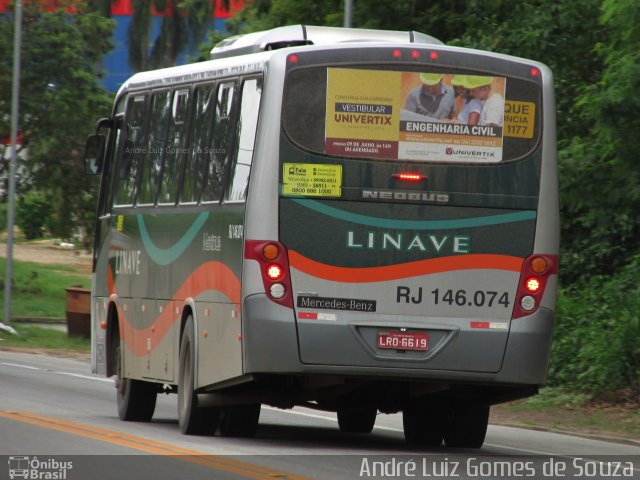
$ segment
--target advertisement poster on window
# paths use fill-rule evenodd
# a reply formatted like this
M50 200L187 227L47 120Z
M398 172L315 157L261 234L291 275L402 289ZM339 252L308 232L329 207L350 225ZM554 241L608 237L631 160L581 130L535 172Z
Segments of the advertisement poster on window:
M452 74L328 68L325 131L325 153L332 155L381 159L439 162L498 162L502 161L506 79L502 77Z

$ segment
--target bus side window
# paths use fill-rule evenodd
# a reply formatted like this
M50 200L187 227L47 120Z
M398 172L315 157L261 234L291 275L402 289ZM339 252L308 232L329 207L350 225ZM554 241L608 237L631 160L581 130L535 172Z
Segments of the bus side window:
M225 168L229 154L229 148L232 138L231 121L235 92L235 83L223 83L219 85L218 89L215 113L215 121L213 129L213 141L209 148L211 152L210 160L206 167L206 181L204 188L202 200L204 202L217 201L221 200Z
M262 86L262 79L247 79L243 85L240 112L237 124L238 134L238 141L236 142L230 176L231 180L228 187L225 201L244 201L246 198L250 172L253 155L260 105Z
M181 203L196 203L199 199L203 184L203 172L211 157L210 149L214 114L216 101L215 96L215 84L197 86L195 94L195 109L191 126L191 135L189 156L186 162L181 199Z
M114 180L117 184L115 190L115 205L132 205L136 194L137 186L136 182L138 174L144 159L146 134L147 102L146 94L128 98L122 135L124 135L123 143L119 151L119 160L116 166L117 171Z
M187 139L189 131L188 115L190 94L189 90L178 90L174 92L172 112L167 144L165 149L163 170L161 171L162 179L160 193L158 200L158 204L175 204L178 186L179 174L182 170L182 166L184 161L187 156Z
M166 149L169 122L171 118L171 96L169 91L155 92L152 96L152 102L148 138L146 149L146 155L144 165L142 172L142 178L137 203L143 205L147 205L154 204L159 190L161 170Z

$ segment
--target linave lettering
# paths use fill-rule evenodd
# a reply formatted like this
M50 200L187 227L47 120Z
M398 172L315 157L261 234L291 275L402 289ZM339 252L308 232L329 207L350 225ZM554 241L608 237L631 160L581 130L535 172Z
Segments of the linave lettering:
M377 307L376 301L372 300L349 299L333 298L327 298L311 296L297 296L297 307L302 308L322 309L331 310L337 310L360 311L375 312Z
M370 231L364 232L348 231L346 239L346 247L350 249L389 250L424 252L431 252L438 255L465 254L471 253L471 238L468 236L456 236L433 234L386 232L380 232Z
M115 273L119 275L140 275L141 257L141 251L137 250L117 250L115 260Z

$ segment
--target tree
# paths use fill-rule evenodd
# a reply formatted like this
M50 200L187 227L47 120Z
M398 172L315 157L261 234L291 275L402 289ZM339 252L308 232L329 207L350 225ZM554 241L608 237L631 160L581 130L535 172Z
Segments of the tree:
M565 194L563 213L565 236L566 264L572 274L572 280L580 276L615 272L629 262L640 250L640 166L636 152L637 148L636 136L640 129L640 97L640 32L637 26L640 21L640 4L633 0L604 0L599 18L602 35L597 41L595 54L603 57L603 70L598 79L582 90L576 98L576 106L582 113L582 120L588 130L586 135L572 137L569 145L562 153L563 159L561 177Z
M255 0L251 2L246 2L244 7L225 23L230 32L238 34L265 30L285 25L296 24L338 26L342 25L341 8L341 0L318 0L314 2L306 2L298 0Z
M171 66L175 65L179 54L186 50L193 50L203 38L211 22L213 7L213 1L191 0L132 0L133 10L133 16L129 32L129 61L131 68L137 71L141 71ZM163 13L160 32L149 49L152 20L152 9Z
M83 222L87 211L94 212L97 184L84 175L81 159L86 135L92 132L97 118L108 115L112 99L102 88L99 82L101 74L97 69L103 57L111 48L113 22L96 13L70 14L61 9L53 13L39 11L35 2L26 4L24 9L20 103L20 128L24 138L23 145L28 151L26 172L32 180L32 188L46 195L56 219L56 234L69 238L78 226L90 227L90 223ZM0 111L9 112L11 85L12 57L11 42L4 42L0 48ZM0 35L4 38L13 38L13 18L8 15L0 16ZM9 118L0 116L0 131L8 131Z

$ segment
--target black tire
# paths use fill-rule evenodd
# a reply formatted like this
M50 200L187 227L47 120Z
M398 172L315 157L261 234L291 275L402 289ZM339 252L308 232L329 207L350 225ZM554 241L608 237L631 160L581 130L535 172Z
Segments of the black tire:
M259 404L248 404L244 405L235 405L222 407L220 421L220 435L227 437L245 437L247 438L255 436L258 427L261 405Z
M406 407L403 411L403 427L406 442L410 445L424 447L438 447L442 444L447 423L448 415L445 406L438 404L420 403L416 402Z
M157 384L123 377L122 361L121 356L121 346L119 345L115 352L116 370L116 378L115 382L117 401L118 414L120 419L124 421L131 421L148 422L152 419L156 404L157 394Z
M337 410L337 418L340 431L344 433L371 433L375 423L377 414L377 409L372 407L364 407L362 408L341 408Z
M193 320L190 316L186 322L180 346L178 386L178 419L181 432L188 435L213 435L217 428L220 416L220 409L216 407L204 407L198 405L198 397L194 389L194 381L196 350Z
M489 406L457 406L452 410L448 428L445 432L444 439L447 447L466 448L481 448L485 439L488 423L490 408Z

